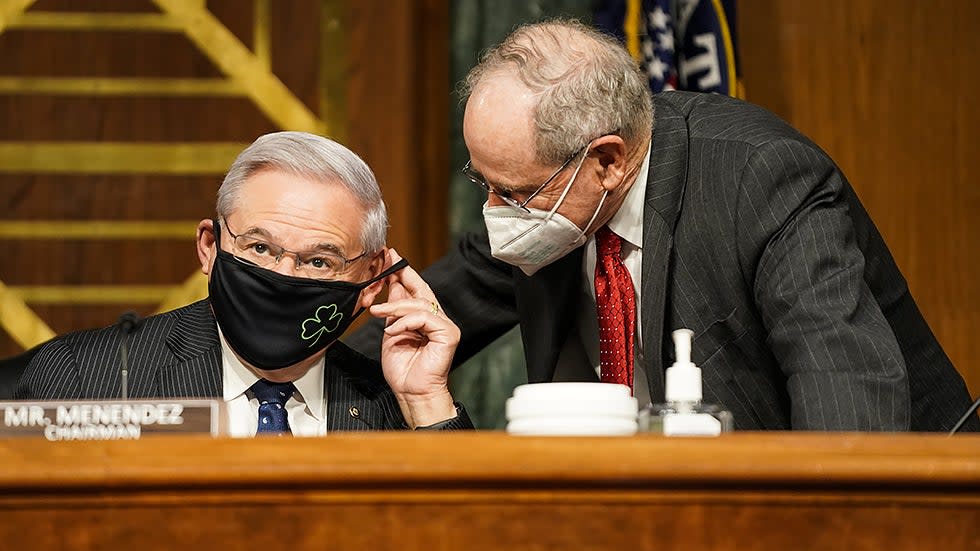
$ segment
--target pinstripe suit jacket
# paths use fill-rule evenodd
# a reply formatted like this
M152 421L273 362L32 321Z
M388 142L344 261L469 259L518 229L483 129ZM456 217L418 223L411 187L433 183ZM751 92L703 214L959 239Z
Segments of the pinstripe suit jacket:
M920 314L884 242L848 183L829 157L805 137L763 109L724 96L671 92L654 97L656 118L645 200L641 288L644 361L653 400L664 397L664 370L673 360L669 332L682 326L694 330L693 359L702 369L705 400L729 407L739 429L892 430L948 430L971 403L966 388ZM530 382L551 381L564 340L573 331L581 293L581 248L529 277L491 257L485 232L465 236L456 249L422 273L463 333L456 360L460 363L520 321ZM379 328L372 325L347 341L362 351L378 340ZM980 428L975 417L971 429Z
M191 305L145 319L132 334L129 351L129 397L136 399L151 398L222 397L222 351L214 318L207 299ZM53 340L37 352L20 381L16 394L17 399L57 400L118 398L120 393L119 331L114 327L72 333ZM325 388L328 401L327 430L389 430L406 428L396 398L384 379L380 364L359 354L339 342L329 348L325 357ZM441 428L449 430L471 428L472 424L463 409L459 407L459 417Z

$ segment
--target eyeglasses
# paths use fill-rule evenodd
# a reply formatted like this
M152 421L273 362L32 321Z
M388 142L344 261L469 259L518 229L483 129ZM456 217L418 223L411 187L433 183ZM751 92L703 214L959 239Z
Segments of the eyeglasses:
M250 262L264 268L270 269L279 262L287 252L295 257L295 270L304 277L316 279L332 279L344 273L350 264L366 256L366 251L353 258L347 258L338 252L333 250L323 249L302 253L291 251L273 243L268 242L264 237L257 235L236 235L229 227L226 219L222 219L224 226L233 239L234 254L236 258Z
M589 146L587 144L569 156L555 172L532 193L522 201L518 201L511 197L509 192L500 192L492 188L481 173L472 168L471 161L467 161L461 171L470 181L480 186L486 191L495 195L511 207L528 211L526 205L562 172L570 163L570 162Z

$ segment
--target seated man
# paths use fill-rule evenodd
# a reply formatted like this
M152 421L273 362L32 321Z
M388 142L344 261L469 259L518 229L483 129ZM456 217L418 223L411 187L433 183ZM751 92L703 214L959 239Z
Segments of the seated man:
M245 437L260 432L286 432L306 436L321 435L330 430L369 430L411 428L472 428L465 411L454 403L447 387L447 376L460 330L442 313L432 291L394 250L386 249L387 214L375 177L367 165L350 150L326 138L300 132L280 132L260 137L236 158L218 192L216 220L201 220L197 233L197 252L209 283L209 299L143 320L130 336L128 389L131 398L223 397L228 406L232 434ZM119 398L120 394L120 330L111 327L72 333L51 341L36 354L18 385L17 398L42 400ZM372 314L386 319L380 366L336 340L362 309L370 307ZM388 303L370 306L387 279L389 286Z

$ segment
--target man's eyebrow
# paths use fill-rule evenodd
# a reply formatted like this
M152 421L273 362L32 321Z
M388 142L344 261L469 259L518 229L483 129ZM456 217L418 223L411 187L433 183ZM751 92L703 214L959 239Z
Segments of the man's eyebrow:
M306 252L329 252L334 253L345 258L347 257L342 250L333 243L326 242L322 242L317 244L312 248L307 250Z
M509 194L514 192L515 188L505 183L501 183L497 181L491 181L482 171L470 168L478 175L489 185L492 190Z
M502 193L511 194L517 191L514 186L509 185L505 183L495 182L490 184L492 188Z
M330 242L320 242L311 247L296 252L310 253L321 252L330 252L346 257L340 247ZM263 228L254 226L247 229L243 235L256 236L261 237L274 244L281 245L269 231Z
M270 232L260 227L252 226L247 229L242 235L259 236L264 237L271 240L273 236Z
M327 241L323 241L309 248L294 251L302 254L333 253L341 256L347 258L342 249L335 244ZM282 244L278 241L274 235L264 228L253 226L248 229L241 235L246 235L260 237L272 244L282 247Z

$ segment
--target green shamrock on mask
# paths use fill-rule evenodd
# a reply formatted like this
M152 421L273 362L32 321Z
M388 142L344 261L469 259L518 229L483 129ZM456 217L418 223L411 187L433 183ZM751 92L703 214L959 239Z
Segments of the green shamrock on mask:
M315 339L308 347L314 347L321 336L325 333L332 333L337 329L343 317L343 313L338 313L336 304L321 306L315 311L314 316L303 321L302 326L301 338L305 340ZM326 311L330 314L323 321L321 318L321 311Z

